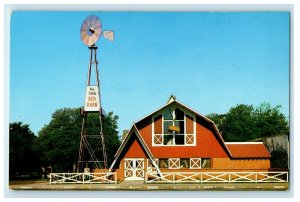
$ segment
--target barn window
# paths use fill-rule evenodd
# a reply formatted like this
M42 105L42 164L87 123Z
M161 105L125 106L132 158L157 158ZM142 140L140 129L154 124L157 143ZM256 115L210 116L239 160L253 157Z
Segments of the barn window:
M190 161L190 168L193 169L200 169L201 167L201 158L191 158Z
M157 171L156 168L150 159L147 159L147 171L149 172L153 172ZM158 159L154 159L155 164L158 165Z
M180 168L190 168L190 160L187 158L182 158L184 159L180 159Z
M175 145L184 145L184 135L175 135Z
M190 168L193 169L207 168L211 168L212 167L211 158L191 158L190 161Z
M154 135L154 144L162 144L162 135Z
M177 108L173 106L174 107L167 108L160 113L153 117L153 128L152 126L153 132L152 141L153 145L175 146L186 145L192 145L192 146L196 144L195 137L195 119L193 115L189 115L181 109Z
M168 168L169 167L169 163L168 159L159 159L159 168Z
M211 168L211 159L209 158L202 158L201 161L201 167L204 168Z
M180 159L178 158L170 158L169 161L169 168L172 169L179 169L180 167Z
M186 137L186 144L194 144L194 135L192 134L187 134Z

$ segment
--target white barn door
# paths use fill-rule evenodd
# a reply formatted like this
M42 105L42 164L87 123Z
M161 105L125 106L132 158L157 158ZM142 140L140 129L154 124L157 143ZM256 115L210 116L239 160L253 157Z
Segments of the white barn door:
M144 180L144 159L138 158L125 158L124 161L124 176L125 180Z

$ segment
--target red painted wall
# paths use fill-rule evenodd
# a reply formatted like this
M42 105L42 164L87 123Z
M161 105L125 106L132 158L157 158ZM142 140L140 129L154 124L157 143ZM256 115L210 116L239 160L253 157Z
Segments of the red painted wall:
M137 139L135 139L132 144L129 150L128 149L124 156L126 158L142 158L146 157L146 155L142 148L142 147L139 143Z
M152 132L151 117L149 117L138 123L137 122L137 127L141 135L155 158L197 158L201 157L206 158L204 157L215 158L221 158L228 157L223 147L221 146L220 141L218 141L214 133L212 125L206 121L198 117L196 119L196 146L152 146Z
M186 116L186 133L189 134L193 134L194 132L194 127L192 126L194 126L192 117L191 117L187 115Z
M162 116L161 115L157 117L154 119L154 130L155 134L162 134Z

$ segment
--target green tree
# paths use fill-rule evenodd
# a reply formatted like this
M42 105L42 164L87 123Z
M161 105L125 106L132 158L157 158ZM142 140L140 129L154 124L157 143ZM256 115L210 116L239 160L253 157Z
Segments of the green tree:
M221 133L225 141L250 141L257 138L261 138L267 136L286 134L289 134L289 129L288 122L286 118L280 111L280 106L273 107L267 103L263 103L254 109L253 105L248 105L240 104L236 106L231 108L228 113L221 115L213 113L206 116L216 123L216 125Z
M33 147L36 137L27 124L23 124L22 122L9 123L9 174L10 178L15 177L22 175L30 175L34 172L39 172L40 167L38 158L36 154L33 150Z
M256 131L255 124L255 120L253 116L253 111L254 109L252 105L248 105L240 104L235 107L231 108L227 114L226 114L224 122L225 122L225 126L223 130L223 138L227 141L248 141L255 138Z
M40 158L43 165L46 166L52 165L54 171L60 172L65 171L72 171L72 167L76 160L76 156L78 152L80 137L81 118L78 109L63 108L65 109L59 109L54 112L51 120L49 124L44 126L38 134L38 138L36 144L35 150L40 154Z
M79 150L82 119L79 112L80 108L63 108L55 111L49 124L44 126L38 134L37 146L36 149L41 155L41 160L44 166L52 165L54 172L62 172L73 171L73 165L77 163ZM118 116L112 114L114 112L109 112L107 116L102 119L103 127L103 133L104 133L108 159L111 160L117 149L120 143L117 133L117 124ZM99 132L98 128L100 124L98 115L97 113L88 115L88 128L90 128L90 133Z
M215 113L211 113L207 115L206 116L206 117L213 121L217 127L220 133L223 134L226 124L225 120L226 118L226 114L219 114Z
M276 149L271 152L271 158L270 160L272 169L273 168L283 168L287 169L288 167L288 154L286 150L281 147L280 147Z
M257 129L257 137L262 137L266 136L288 134L289 130L288 122L287 121L285 117L280 111L281 106L275 106L273 109L270 104L264 102L257 107L254 112L255 120L255 125Z
M107 153L108 165L112 165L111 164L114 158L114 156L121 143L119 138L117 128L118 130L117 122L119 117L118 116L113 114L113 112L109 112L105 118L103 120L103 129L105 136L106 147Z

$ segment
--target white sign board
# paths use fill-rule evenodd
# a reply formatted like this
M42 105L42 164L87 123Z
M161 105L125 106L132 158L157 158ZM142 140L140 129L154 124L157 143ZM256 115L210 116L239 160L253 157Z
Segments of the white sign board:
M84 110L88 112L95 112L100 111L99 93L99 91L98 86L87 86L86 90L86 94L85 101Z

